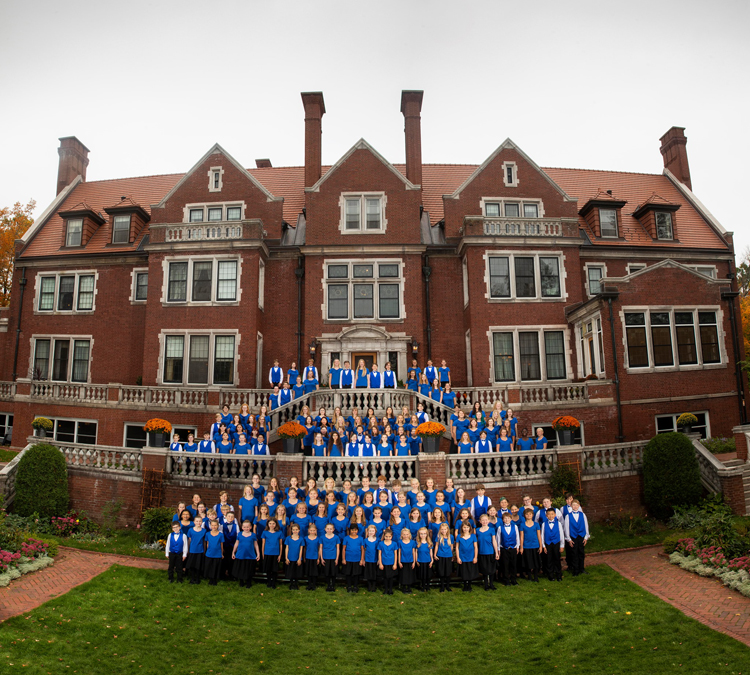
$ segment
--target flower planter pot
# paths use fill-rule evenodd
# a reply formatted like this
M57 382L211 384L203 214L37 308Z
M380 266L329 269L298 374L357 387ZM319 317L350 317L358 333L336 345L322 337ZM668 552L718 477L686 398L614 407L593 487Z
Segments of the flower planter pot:
M34 435L39 438L46 438L46 430L42 428L37 428L39 429L35 429L35 433Z
M573 430L560 430L558 433L561 446L566 446L573 445L574 441L573 436Z
M156 448L163 448L165 443L165 438L166 434L162 432L148 432L148 446Z
M431 454L437 453L439 449L440 441L440 437L428 437L426 436L422 438L422 446L423 452Z
M684 425L682 428L682 430L684 434L688 434L692 433L692 425Z
M300 451L300 439L283 439L283 452L286 454L298 454Z

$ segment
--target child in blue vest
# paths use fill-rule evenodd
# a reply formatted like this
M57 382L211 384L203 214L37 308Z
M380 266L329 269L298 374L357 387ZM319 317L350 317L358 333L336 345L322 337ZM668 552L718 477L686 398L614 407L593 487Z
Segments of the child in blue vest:
M580 503L574 499L571 503L571 511L565 519L564 523L565 535L565 539L571 549L571 555L572 567L571 572L573 576L577 576L585 572L585 546L590 536L588 524L586 516L580 509Z
M269 373L269 383L273 389L273 387L279 387L283 380L283 370L280 368L278 360L274 360L274 364Z
M224 521L221 530L224 537L223 552L222 577L229 580L231 576L232 564L232 555L235 543L239 534L240 530L235 519L235 514L231 511L227 511L224 516Z
M165 549L165 554L169 561L168 574L169 582L173 584L175 571L176 570L178 583L183 583L183 562L187 559L188 551L188 537L182 533L179 521L172 521L172 533L169 537Z
M502 524L498 527L497 534L497 542L500 553L500 561L502 572L502 582L505 586L518 585L517 576L517 556L520 545L520 537L518 529L512 521L510 512L508 511L502 513Z
M555 509L550 507L546 511L546 521L541 525L542 531L543 550L546 555L546 570L547 576L550 581L562 581L561 555L564 549L564 532L563 527L559 520Z

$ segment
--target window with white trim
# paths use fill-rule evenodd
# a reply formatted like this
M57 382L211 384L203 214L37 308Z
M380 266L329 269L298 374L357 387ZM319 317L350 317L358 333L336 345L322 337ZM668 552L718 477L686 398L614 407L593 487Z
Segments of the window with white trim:
M83 218L72 218L67 220L66 227L66 240L65 245L69 247L80 247L82 244L82 232Z
M567 363L566 330L517 328L512 330L491 330L491 350L494 382L516 382L567 379Z
M167 260L163 263L166 268L166 280L163 301L168 303L209 304L238 303L239 259L203 258L192 258Z
M517 166L515 162L507 161L502 164L503 174L503 179L505 187L517 187L519 183L518 176Z
M0 440L4 439L8 434L12 432L14 421L14 415L7 413L0 413Z
M488 286L488 299L493 300L530 299L559 299L563 297L561 269L562 269L562 256L542 253L514 253L495 252L486 254L487 264L486 270Z
M600 230L601 238L618 238L618 228L617 209L611 209L599 208Z
M262 259L259 262L259 273L258 296L258 305L261 310L265 309L264 308L265 280L265 263Z
M220 192L223 186L223 175L224 171L222 167L211 167L208 172L209 183L208 188L209 192Z
M487 218L516 218L533 219L540 218L543 213L543 208L541 200L527 200L492 198L483 198L482 203L483 215Z
M244 220L245 203L240 203L225 202L220 203L187 204L184 209L184 222L191 223L220 223Z
M147 300L148 284L148 268L142 268L140 269L134 269L132 275L131 302L144 302Z
M714 279L718 278L717 277L717 270L716 266L712 265L708 266L692 266L692 269L699 273Z
M655 214L656 223L657 239L662 240L673 240L673 233L672 214L669 212L664 212L656 211Z
M535 423L528 428L529 436L532 440L536 437L536 431L540 426L543 430L543 435L547 440L547 450L555 449L560 444L560 434L563 432L558 432L548 423ZM579 427L573 430L572 440L574 445L583 445L584 431L584 423L582 420ZM521 424L519 424L517 430L520 437L521 428Z
M112 243L128 243L130 237L131 215L115 215L113 218Z
M677 420L681 413L657 415L655 417L657 435L658 434L674 432L678 431ZM692 425L692 432L700 434L700 438L710 438L710 432L709 415L708 411L691 412L698 419L697 423Z
M385 193L367 193L359 194L343 193L340 200L341 208L340 231L344 234L369 233L385 233L387 221L385 217Z
M462 260L462 273L463 291L463 295L464 307L468 306L469 300L469 287L468 268L468 264L467 259L465 256Z
M325 262L326 275L323 282L325 295L325 319L334 321L355 320L402 320L405 316L403 301L403 283L402 260L362 260L348 261L336 260Z
M63 443L94 445L96 444L98 424L96 420L61 418L51 417L47 415L42 415L53 421L53 429L51 434L54 440Z
M79 382L84 383L89 381L89 369L91 346L91 337L72 337L34 336L33 340L32 371L32 378L38 380L49 380L61 382Z
M585 265L587 284L587 293L590 297L599 294L602 290L601 279L606 276L606 266L602 264L592 264L588 263Z
M646 268L648 266L645 264L637 263L629 263L626 267L627 274L632 274L636 272Z
M147 434L143 428L143 423L125 423L123 433L123 448L141 449L146 446L148 441ZM173 434L179 434L180 444L185 444L190 433L194 435L196 444L199 440L197 433L197 428L193 426L180 427L172 424L172 434L166 434L164 440L164 447L168 447L171 443Z
M238 340L236 334L202 333L186 333L163 333L161 381L165 384L230 385L234 383L236 378L236 349Z
M722 349L719 340L718 309L667 308L663 309L624 310L624 314L627 360L627 367L634 369L712 365L722 363Z
M37 300L35 304L36 312L63 312L67 313L92 312L95 308L95 291L96 271L81 271L79 272L60 272L49 274L45 273L37 276Z
M586 319L577 325L577 330L579 341L579 377L585 377L592 375L599 375L604 374L604 351L602 325L601 319L598 315Z

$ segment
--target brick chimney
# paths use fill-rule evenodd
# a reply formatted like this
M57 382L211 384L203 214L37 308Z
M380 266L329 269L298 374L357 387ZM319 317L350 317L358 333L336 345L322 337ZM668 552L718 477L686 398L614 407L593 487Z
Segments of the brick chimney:
M417 186L422 184L421 125L421 109L423 97L423 90L403 90L401 100L401 111L404 116L405 124L406 178Z
M59 158L59 162L57 186L57 194L67 187L79 174L85 182L86 176L86 171L89 161L88 157L89 149L80 142L75 136L60 138L60 146L58 150Z
M322 150L322 117L326 111L322 92L303 92L301 95L305 112L305 187L311 187L321 178Z
M687 140L684 133L684 128L678 127L672 127L660 138L661 144L660 152L663 156L664 166L667 169L679 180L692 190L689 166L686 148Z

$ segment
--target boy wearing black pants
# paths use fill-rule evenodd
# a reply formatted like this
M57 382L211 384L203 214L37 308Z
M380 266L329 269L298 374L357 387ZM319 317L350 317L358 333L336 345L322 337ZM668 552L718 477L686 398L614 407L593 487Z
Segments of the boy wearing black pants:
M498 527L497 534L497 543L500 554L500 561L502 572L502 582L505 586L518 585L517 576L517 556L520 545L520 538L518 530L516 526L512 521L510 513L505 512L502 517L502 524Z
M177 574L177 583L183 583L183 565L188 553L188 538L182 534L179 521L172 522L172 533L168 538L167 544L165 547L165 554L169 561L168 572L168 576L170 583L174 583L175 569Z
M543 549L546 554L545 559L545 569L547 576L550 581L562 581L561 553L564 551L564 534L562 525L557 518L557 515L554 508L548 508L546 512L546 519L542 526L542 535Z

